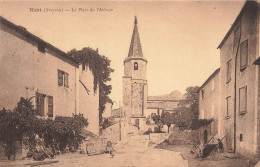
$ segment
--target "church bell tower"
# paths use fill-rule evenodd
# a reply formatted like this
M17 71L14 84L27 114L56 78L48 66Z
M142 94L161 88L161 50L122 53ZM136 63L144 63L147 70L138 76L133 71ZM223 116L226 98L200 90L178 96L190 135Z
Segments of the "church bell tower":
M137 26L137 18L135 17L134 23L134 27L131 41L128 56L124 61L124 65L123 88L123 110L125 115L131 123L139 127L143 126L142 125L141 121L145 118L145 112L147 108L147 94L148 90L147 86L146 73L147 60L143 57L143 54Z

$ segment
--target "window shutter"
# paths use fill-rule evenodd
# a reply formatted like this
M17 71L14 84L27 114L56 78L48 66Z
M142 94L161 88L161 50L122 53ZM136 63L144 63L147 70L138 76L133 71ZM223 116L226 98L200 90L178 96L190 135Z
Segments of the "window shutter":
M241 43L240 54L240 69L242 69L242 70L247 67L248 63L248 40L245 41Z
M231 97L227 97L226 100L227 106L226 111L227 109L226 114L226 116L230 116L231 112L232 112L231 109Z
M69 87L69 75L70 74L66 73L64 75L64 85L65 87Z
M240 88L239 91L239 112L241 113L245 113L246 111L247 106L246 108L247 102L247 87L242 87L244 88Z
M49 117L53 117L53 97L52 96L48 96L48 115Z
M61 86L63 85L63 72L59 70L58 71L58 85Z
M230 59L227 63L227 79L226 77L227 81L227 82L231 81L231 61Z
M44 103L45 95L38 93L36 93L36 102L37 110L37 114L41 116L44 116Z

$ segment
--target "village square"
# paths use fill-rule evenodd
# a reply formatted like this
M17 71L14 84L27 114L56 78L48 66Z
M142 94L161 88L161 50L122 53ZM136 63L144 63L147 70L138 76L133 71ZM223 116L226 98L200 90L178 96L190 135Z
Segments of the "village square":
M77 44L64 39L55 39L62 43L67 43L70 49L65 52L44 38L44 33L32 28L27 29L27 25L14 22L16 17L1 12L0 21L1 28L0 60L0 166L49 166L134 167L209 167L213 166L230 167L247 167L260 166L260 44L260 6L258 1L246 1L241 3L228 30L225 35L219 38L220 44L209 50L217 50L218 56L213 60L218 60L219 66L197 84L185 80L185 90L181 91L174 87L169 88L166 81L172 83L171 79L177 80L185 77L185 69L190 70L184 63L189 60L183 57L180 70L177 62L168 60L172 68L177 71L180 78L176 76L167 76L165 80L162 79L160 60L164 59L164 53L156 54L156 63L153 56L146 54L145 50L150 47L155 49L160 42L156 40L142 40L142 36L146 33L157 34L154 30L141 30L149 20L139 19L140 14L131 16L131 32L125 31L124 27L115 30L111 28L104 32L102 28L98 27L96 32L107 34L102 39L109 38L109 32L116 31L120 33L131 35L130 41L118 36L109 40L109 46L118 45L106 50L108 54L119 48L120 41L129 44L122 50L126 54L114 59L102 53L102 46L93 48L85 44L79 49ZM69 26L74 27L75 34L82 31L97 36L94 31L88 31L89 27L80 27L72 22ZM35 5L27 9L40 16L42 7ZM209 62L193 57L192 64L200 63L211 66ZM111 14L118 11L109 5L101 10L109 9ZM169 93L154 93L157 89L162 91L165 86ZM226 4L219 2L218 6L213 7L213 11ZM198 78L204 72L194 74L198 69L193 69L194 75ZM203 2L205 11L211 2ZM93 18L93 24L99 24L98 19ZM183 52L189 52L188 48L179 48ZM118 59L123 61L115 65L112 63ZM156 43L151 47L144 41ZM182 28L189 32L191 27L187 26ZM65 26L57 31L64 31L66 35ZM122 73L115 73L119 69L123 69ZM153 27L159 28L158 24L154 23ZM208 42L202 40L203 46ZM60 14L57 18L64 19ZM121 97L114 96L117 92ZM213 28L216 33L219 28ZM182 43L179 37L177 43ZM1 3L9 7L8 3ZM115 23L117 27L123 26Z

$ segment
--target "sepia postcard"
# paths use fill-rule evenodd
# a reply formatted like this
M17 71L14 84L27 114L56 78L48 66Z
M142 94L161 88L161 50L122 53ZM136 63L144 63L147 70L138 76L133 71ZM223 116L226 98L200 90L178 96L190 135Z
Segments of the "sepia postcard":
M8 1L0 0L0 153L0 166L36 166L79 167L83 166L96 167L201 167L260 167L260 10L260 0L220 0L210 1L204 0L132 1Z

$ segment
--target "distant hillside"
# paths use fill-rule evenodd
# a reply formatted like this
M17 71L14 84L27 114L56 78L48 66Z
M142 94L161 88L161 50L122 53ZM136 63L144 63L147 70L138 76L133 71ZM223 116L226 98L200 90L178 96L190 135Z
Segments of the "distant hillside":
M154 96L148 96L148 100L180 100L184 99L184 95L182 95L180 91L173 91L169 94Z

